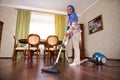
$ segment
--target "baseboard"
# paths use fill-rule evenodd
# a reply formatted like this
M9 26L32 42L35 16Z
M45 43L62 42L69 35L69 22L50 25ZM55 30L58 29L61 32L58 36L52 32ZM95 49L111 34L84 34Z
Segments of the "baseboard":
M12 59L12 57L0 57L0 59Z
M119 59L107 58L107 60L115 60L120 61L120 59ZM90 59L92 57L84 57Z
M0 59L12 59L12 57L0 57ZM107 58L107 60L115 60L120 61L120 59L117 59ZM92 57L84 57L90 59ZM39 58L42 59L43 59L43 57ZM74 57L70 57L68 58L72 58Z
M120 59L115 59L107 58L107 60L113 60L120 61Z

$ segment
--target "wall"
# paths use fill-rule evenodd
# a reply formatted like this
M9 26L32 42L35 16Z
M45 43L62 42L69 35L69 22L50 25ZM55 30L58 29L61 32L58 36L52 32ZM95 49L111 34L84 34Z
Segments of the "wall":
M119 43L120 39L120 0L98 0L93 6L87 9L84 13L79 16L80 23L83 23L84 25L85 34L84 32L85 40L85 47L86 55L87 57L91 57L93 53L97 51L101 52L107 56L109 58L116 59L120 59L120 41ZM88 30L88 22L93 19L99 15L102 14L103 22L103 28L104 28L103 30L89 35Z
M13 51L13 47L14 41L13 40L13 36L15 33L16 21L17 15L17 11L13 8L5 7L1 7L0 5L0 21L4 22L3 30L2 35L2 39L0 53L0 57L12 57Z

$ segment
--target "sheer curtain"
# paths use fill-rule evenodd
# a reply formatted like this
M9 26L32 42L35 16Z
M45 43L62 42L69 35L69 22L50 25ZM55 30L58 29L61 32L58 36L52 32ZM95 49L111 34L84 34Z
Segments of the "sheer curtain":
M34 33L39 34L41 38L42 39L46 39L48 35L54 35L55 33L55 29L54 25L55 27L54 22L54 15L52 14L44 13L32 12L31 16L30 27L29 34Z

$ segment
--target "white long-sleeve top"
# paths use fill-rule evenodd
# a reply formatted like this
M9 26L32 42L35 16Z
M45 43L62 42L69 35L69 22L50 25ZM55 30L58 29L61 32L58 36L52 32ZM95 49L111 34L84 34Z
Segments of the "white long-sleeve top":
M71 26L69 23L69 30L67 31L69 34L70 39L75 33L81 32L80 26L78 22L72 22Z

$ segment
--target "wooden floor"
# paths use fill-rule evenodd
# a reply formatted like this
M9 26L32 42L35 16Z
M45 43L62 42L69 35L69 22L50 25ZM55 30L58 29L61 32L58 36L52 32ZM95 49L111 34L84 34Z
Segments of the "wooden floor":
M101 66L95 65L89 62L86 62L82 64L79 66L75 66L73 67L69 66L67 62L63 60L60 60L58 66L58 67L60 71L60 73L56 74L47 73L43 72L41 72L41 68L43 68L45 66L49 66L53 65L53 61L49 62L51 61L47 60L44 63L43 59L38 60L38 61L35 59L34 58L32 62L30 62L22 60L18 60L15 62L14 62L10 59L0 59L0 80L120 80L120 61L110 60L107 61L107 66L105 65Z

